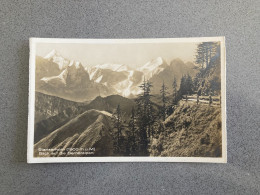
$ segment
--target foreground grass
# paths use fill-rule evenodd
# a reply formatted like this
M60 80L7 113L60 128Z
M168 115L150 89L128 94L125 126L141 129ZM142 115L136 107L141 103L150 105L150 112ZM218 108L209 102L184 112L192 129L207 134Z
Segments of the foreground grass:
M163 123L164 130L157 137L153 139L151 144L150 151L151 156L165 156L188 157L221 157L222 146L221 115L221 108L216 106L211 106L203 104L196 105L196 103L188 102L180 102L180 103L172 115L169 116Z

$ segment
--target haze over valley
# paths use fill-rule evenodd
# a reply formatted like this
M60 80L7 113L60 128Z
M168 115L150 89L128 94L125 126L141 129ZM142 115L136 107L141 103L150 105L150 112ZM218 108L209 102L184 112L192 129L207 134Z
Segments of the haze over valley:
M193 62L185 62L181 59L177 58L166 60L160 56L150 59L145 63L132 66L122 63L110 63L94 64L84 67L80 61L72 60L60 55L59 51L53 49L44 57L36 56L35 65L35 106L34 157L104 156L188 156L221 157L222 153L221 131L221 91L220 44L213 42L204 42L197 45L197 50L192 53L194 58ZM71 152L70 148L82 149L84 151ZM51 152L40 152L44 149L53 151ZM86 148L92 150L86 152Z
M153 83L153 94L159 94L162 80L169 86L172 84L174 78L176 78L178 84L182 75L189 74L193 77L198 71L198 67L191 62L184 63L181 59L173 59L169 65L160 56L135 69L131 68L123 64L106 64L94 65L89 68L84 68L80 62L67 59L59 55L57 51L53 50L48 54L44 58L37 56L36 61L36 90L43 93L56 96L70 100L80 102L91 100L98 96L102 96L102 97L110 95L117 94L127 97L136 97L141 91L139 86L144 79L149 80Z

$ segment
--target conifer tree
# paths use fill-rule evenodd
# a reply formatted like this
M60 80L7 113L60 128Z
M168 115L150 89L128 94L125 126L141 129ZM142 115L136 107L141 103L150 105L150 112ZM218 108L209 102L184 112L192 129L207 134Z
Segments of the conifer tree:
M129 138L130 154L131 155L136 155L137 149L137 137L136 132L137 134L136 129L136 119L135 110L133 106L131 113L131 117L129 123L129 131L130 133Z
M203 69L208 68L212 57L216 54L218 48L218 44L215 42L203 42L199 44L198 44L197 48L197 52L195 60L196 64L200 65L201 69Z
M144 101L145 99L144 105L145 113L145 117L146 121L145 119L147 130L147 134L149 138L151 136L152 126L154 120L152 104L151 99L152 95L149 93L151 93L152 83L148 80L145 85L146 86L145 89L145 94Z
M197 75L193 80L193 86L192 84L193 90L192 88L193 92L198 92L199 84L199 79Z
M168 89L165 85L163 80L163 83L160 91L161 95L162 104L161 115L164 122L166 118L166 107L167 99L166 94L167 96L167 89Z
M152 86L151 82L144 79L143 83L139 86L142 90L142 94L140 94L136 101L137 105L137 124L139 132L139 154L144 156L148 155L148 147L149 139L151 135L153 128L152 128L155 118L154 120L154 115L152 106L151 97L152 95L150 94Z
M122 115L120 105L118 105L116 111L113 115L114 126L116 130L116 132L114 138L114 149L115 153L120 154L122 152L123 136L122 138L123 122Z
M186 86L186 94L187 94L189 95L193 93L193 82L191 76L188 74L186 78L186 82L185 80Z
M180 86L178 93L179 98L181 99L183 95L189 95L193 93L193 82L191 77L189 74L187 75L182 76Z
M178 99L182 99L182 96L186 94L187 89L186 88L186 75L183 75L181 79L180 86L178 92Z
M173 88L173 102L172 100L173 105L176 105L177 103L177 82L175 76L174 79L172 86Z

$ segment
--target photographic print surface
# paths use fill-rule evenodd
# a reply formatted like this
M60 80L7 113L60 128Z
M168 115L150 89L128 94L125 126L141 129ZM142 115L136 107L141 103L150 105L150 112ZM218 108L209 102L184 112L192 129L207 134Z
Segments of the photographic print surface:
M213 37L209 38L152 39L98 39L52 39L30 38L30 82L29 105L28 156L28 163L59 162L116 162L145 161L168 162L226 162L225 61L225 48L224 37Z

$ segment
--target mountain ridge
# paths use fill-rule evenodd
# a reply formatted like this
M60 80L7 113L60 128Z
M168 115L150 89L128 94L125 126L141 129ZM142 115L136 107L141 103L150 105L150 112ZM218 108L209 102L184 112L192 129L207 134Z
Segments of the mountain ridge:
M101 64L88 68L84 68L80 62L70 60L65 66L61 57L55 50L46 56L46 68L51 69L50 65L53 65L54 69L53 73L47 73L51 71L45 71L47 76L44 76L45 73L40 74L37 78L36 90L50 95L54 95L60 97L74 101L81 102L92 100L99 95L106 96L116 94L126 97L136 97L142 90L138 87L142 84L143 80L149 80L153 83L152 94L160 94L160 89L163 82L170 88L175 77L178 85L182 75L189 74L193 77L197 72L196 67L192 62L185 63L179 59L174 59L168 65L162 57L158 57L149 61L143 65L135 69L130 68L126 65L122 64ZM62 61L62 66L58 63ZM38 63L36 59L36 65ZM61 70L60 67L64 67ZM42 76L42 78L38 77Z
M41 92L36 92L35 115L35 125L34 142L37 142L46 136L72 119L85 111L93 109L105 115L110 116L115 112L118 105L119 104L121 108L122 112L125 116L130 116L131 110L135 105L135 101L118 95L114 95L103 97L98 96L93 101L81 103L77 102L73 102L65 99L40 93Z
M99 155L99 156L103 154L112 153L113 149L111 131L112 130L111 126L111 122L107 115L93 109L91 109L77 116L42 139L34 145L34 156L39 156L38 152L40 148L42 149L71 148L69 147L86 148L98 148L98 151L95 151L95 155ZM53 156L50 152L49 154L44 156ZM78 156L85 156L84 154ZM58 153L54 155L59 155Z

